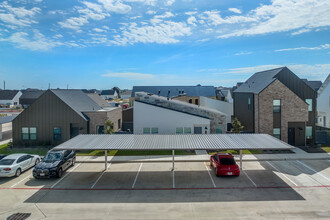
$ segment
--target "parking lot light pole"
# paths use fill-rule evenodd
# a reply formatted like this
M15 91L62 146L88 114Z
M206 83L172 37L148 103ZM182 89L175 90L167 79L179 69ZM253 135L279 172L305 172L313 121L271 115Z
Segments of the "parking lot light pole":
M107 155L108 151L106 149L105 151L105 170L107 170Z
M172 171L174 171L174 160L175 150L172 150Z
M240 168L242 171L242 150L240 150Z

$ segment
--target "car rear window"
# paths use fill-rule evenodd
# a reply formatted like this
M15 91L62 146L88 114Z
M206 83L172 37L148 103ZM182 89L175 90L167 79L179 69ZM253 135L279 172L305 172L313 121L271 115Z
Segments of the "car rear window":
M15 160L13 159L3 159L1 160L0 161L0 165L12 165L13 164Z
M236 164L234 159L230 158L221 158L220 161L221 164L224 165L235 165Z

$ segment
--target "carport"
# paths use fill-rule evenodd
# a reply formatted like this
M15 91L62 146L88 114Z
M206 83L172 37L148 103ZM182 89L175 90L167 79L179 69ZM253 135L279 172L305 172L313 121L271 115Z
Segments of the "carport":
M106 134L82 134L63 143L54 148L54 150L105 150L105 169L107 169L107 152L110 150L172 150L172 170L174 170L175 155L174 157L175 150L240 150L240 167L242 170L242 150L282 150L293 149L294 147L274 137L267 134L185 134L181 135L173 134L114 134L110 135Z

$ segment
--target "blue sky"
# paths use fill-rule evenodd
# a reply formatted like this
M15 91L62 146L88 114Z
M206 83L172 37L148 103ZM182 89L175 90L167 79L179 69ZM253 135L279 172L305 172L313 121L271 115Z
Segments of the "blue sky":
M8 89L37 88L47 89L50 82L52 88L66 88L68 83L70 88L89 88L106 89L115 86L122 88L130 88L134 85L196 85L233 86L239 81L245 81L255 72L282 66L287 66L300 77L312 80L324 80L330 72L330 0L275 0L271 1L217 0L84 0L61 1L47 0L8 0L0 2L0 81L5 80Z

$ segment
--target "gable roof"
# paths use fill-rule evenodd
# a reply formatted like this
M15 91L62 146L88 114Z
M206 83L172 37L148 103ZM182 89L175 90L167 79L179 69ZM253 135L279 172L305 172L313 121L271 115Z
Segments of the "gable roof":
M86 94L80 90L68 89L51 89L53 90L49 90L52 92L65 103L75 111L82 117L85 119L87 118L83 115L83 112L88 111L97 111L103 109Z
M185 94L189 97L198 97L203 96L210 97L214 97L216 96L215 91L215 87L213 86L133 86L132 97L135 97L135 93L138 92L144 92L162 96L167 98L169 90L170 92L170 97L172 97L180 95L184 93Z
M0 90L0 100L11 100L16 96L19 91L20 90Z
M25 90L20 98L21 99L36 99L40 97L45 91L41 90L26 90L26 92Z
M131 95L132 94L132 90L124 90L120 92L120 95Z
M116 90L110 89L112 90L102 90L101 95L114 95L115 91Z
M264 90L264 89L274 81L276 80L276 77L278 73L282 71L282 70L287 67L280 67L282 68L278 68L264 71L258 72L253 75L244 83L237 88L234 92L237 93L253 93L257 94Z
M102 98L101 97L99 94L95 93L87 93L88 96L101 107L103 108L104 107L110 107L110 104L107 102Z
M306 79L302 79L303 83L304 82L315 91L319 91L317 90L322 86L322 82L320 81L310 81Z
M327 87L330 82L330 73L325 80L320 88L319 87L318 94L320 95L326 87L326 85Z

